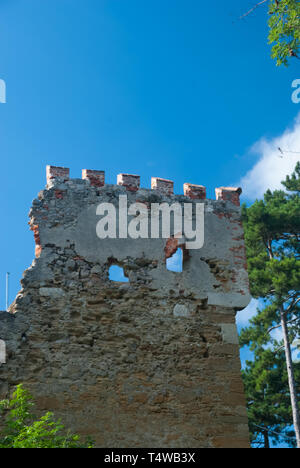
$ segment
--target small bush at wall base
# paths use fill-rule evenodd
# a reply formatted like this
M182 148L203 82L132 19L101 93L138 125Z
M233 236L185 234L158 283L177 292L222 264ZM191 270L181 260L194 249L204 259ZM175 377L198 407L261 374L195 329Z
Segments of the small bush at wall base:
M93 442L88 440L84 443L80 442L79 436L71 434L65 431L65 428L60 421L55 421L53 413L49 412L44 415L40 419L36 419L31 412L34 406L33 398L27 390L20 383L13 394L12 399L0 401L0 414L5 420L3 432L0 435L0 448L93 448Z

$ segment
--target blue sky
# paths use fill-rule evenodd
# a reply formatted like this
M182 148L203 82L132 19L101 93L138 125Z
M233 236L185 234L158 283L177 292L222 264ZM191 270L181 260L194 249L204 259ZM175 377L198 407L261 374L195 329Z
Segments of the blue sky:
M115 183L119 172L140 173L142 186L149 187L151 175L175 180L175 192L182 193L183 182L206 185L209 197L214 197L214 188L243 181L249 201L277 176L280 180L294 164L295 156L281 160L272 154L278 138L293 149L300 141L300 121L295 122L300 106L291 102L291 82L300 77L299 63L294 63L288 68L278 69L270 58L270 49L267 43L266 10L262 8L244 22L236 19L253 3L230 1L200 2L196 0L0 0L0 76L7 84L7 104L0 104L0 129L2 181L0 186L2 205L0 284L0 309L5 309L5 272L11 272L11 300L16 295L23 270L31 264L34 253L33 236L27 225L27 216L32 200L45 185L45 165L50 164L70 167L72 177L80 177L82 168L105 170L108 183ZM263 177L256 188L258 168ZM289 137L283 132L290 127Z

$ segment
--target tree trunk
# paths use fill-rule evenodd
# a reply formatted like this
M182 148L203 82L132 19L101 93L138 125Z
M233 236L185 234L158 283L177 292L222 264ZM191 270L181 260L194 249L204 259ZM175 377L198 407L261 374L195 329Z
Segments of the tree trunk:
M264 447L265 449L269 449L270 448L269 439L269 435L267 430L263 432L264 442Z
M294 375L293 364L292 359L291 348L288 333L288 329L286 316L282 306L281 311L281 322L284 340L285 351L287 370L288 376L288 380L290 392L291 402L293 417L294 431L295 429L297 444L297 448L300 448L300 422L299 409L298 405L296 387Z

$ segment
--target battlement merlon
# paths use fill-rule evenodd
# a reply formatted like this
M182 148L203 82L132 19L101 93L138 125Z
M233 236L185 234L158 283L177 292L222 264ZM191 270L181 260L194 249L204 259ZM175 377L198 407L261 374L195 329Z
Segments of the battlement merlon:
M104 171L83 170L83 179L69 179L69 169L47 166L47 188L39 194L39 199L34 200L30 215L30 227L34 234L36 245L36 257L44 260L49 245L64 249L71 244L75 246L76 254L92 263L107 265L109 258L113 258L121 265L128 263L130 258L147 258L156 263L158 267L145 272L152 287L189 291L198 298L208 301L208 304L243 309L248 305L250 298L243 232L239 202L241 188L223 187L216 189L217 200L206 199L206 189L202 186L184 183L184 195L173 195L173 181L152 177L152 189L140 189L140 177L136 175L118 174L117 185L105 185ZM150 221L150 203L182 204L183 209L186 203L203 203L205 207L204 224L204 246L200 249L185 251L183 273L175 273L167 270L165 252L168 239L162 238L133 239L129 238L99 239L96 234L96 226L100 219L95 212L100 203L110 203L114 205L118 216L119 195L128 195L128 206L137 202L145 204L149 209L149 232L151 232ZM139 281L139 272L130 271L130 281ZM185 250L185 244L177 243ZM177 234L171 231L171 237Z

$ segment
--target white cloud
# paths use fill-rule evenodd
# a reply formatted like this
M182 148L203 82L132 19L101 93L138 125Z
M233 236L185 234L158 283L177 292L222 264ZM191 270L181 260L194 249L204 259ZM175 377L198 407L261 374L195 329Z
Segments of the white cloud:
M238 312L236 316L236 322L239 329L245 327L249 325L249 320L256 315L257 311L257 309L259 306L259 300L253 299L252 299L249 305L244 309Z
M271 337L275 340L279 342L283 340L283 333L281 327L279 327L275 329L270 332Z
M300 113L299 113L292 127L285 130L282 135L271 139L263 138L252 146L250 152L259 155L259 159L251 170L250 169L240 181L238 185L242 187L244 197L249 200L253 200L257 198L261 198L267 189L275 190L276 189L282 189L281 181L285 179L286 175L290 174L294 171L296 163L300 160ZM284 152L283 156L277 148L281 148ZM294 152L299 152L299 154L293 153Z

